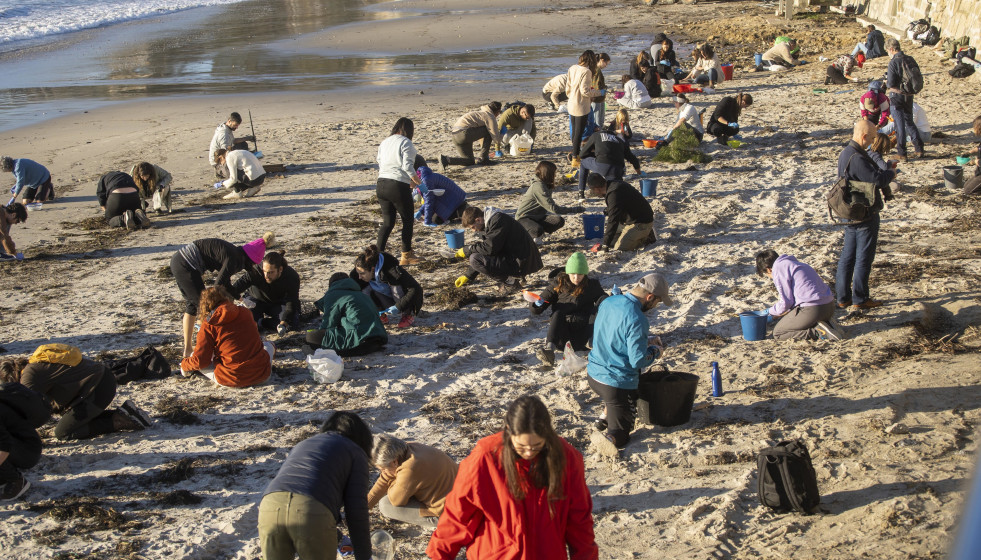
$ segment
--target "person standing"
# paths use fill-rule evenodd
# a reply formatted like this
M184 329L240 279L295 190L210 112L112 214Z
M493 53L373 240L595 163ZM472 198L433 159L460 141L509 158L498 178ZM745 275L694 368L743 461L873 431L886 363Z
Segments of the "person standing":
M394 228L397 215L402 220L400 264L404 266L416 264L422 261L412 252L413 211L412 188L420 183L416 173L417 150L412 142L414 131L414 122L406 117L401 117L396 122L390 134L379 146L376 159L379 166L376 193L382 213L382 221L378 231L376 245L380 251L384 251L389 237Z
M670 307L673 303L668 292L668 283L660 273L647 274L627 293L606 298L599 307L594 326L593 347L589 355L587 373L589 386L603 401L604 411L596 425L599 431L593 433L590 439L601 453L615 456L629 441L635 420L635 406L640 373L662 355L663 348L659 337L649 338L650 324L645 314L660 303Z
M219 150L216 154L216 161L227 167L228 178L220 184L224 187L232 190L222 198L226 199L245 198L255 196L259 192L266 176L265 170L256 156L247 150L237 150L229 151Z
M594 195L604 197L607 206L606 213L607 217L602 245L610 249L628 251L642 248L653 239L653 211L649 203L640 192L627 183L619 180L608 182L605 177L598 173L591 173L586 183Z
M501 137L497 119L501 114L502 106L500 102L494 101L477 110L466 113L459 118L451 128L451 135L456 148L461 157L451 157L440 155L441 168L445 172L447 167L451 165L467 166L478 165L491 165L495 163L490 158L490 151L493 146L501 146ZM479 158L475 158L473 146L476 141L481 141L481 152Z
M592 134L583 146L580 172L578 177L579 201L584 202L587 198L585 193L588 177L593 173L598 173L609 181L619 181L623 179L626 169L626 163L630 162L636 174L641 172L639 160L632 152L626 139L617 134L603 130Z
M581 207L563 207L556 204L552 197L552 192L555 187L555 177L557 169L554 163L543 160L537 165L534 176L531 180L531 184L520 200L514 219L523 226L533 238L536 244L541 244L543 234L552 234L564 226L565 221L560 214L569 214L583 211Z
M913 157L918 159L924 155L924 144L919 131L914 122L913 111L914 92L909 84L910 76L905 75L908 69L919 73L918 66L913 58L903 53L900 47L899 41L894 38L890 38L885 41L886 51L890 58L887 71L886 86L890 101L890 109L896 125L896 148L900 161L907 162L907 136L912 140L914 152Z
M213 136L209 149L209 162L213 167L215 171L215 177L220 180L229 178L228 172L224 164L220 164L217 160L217 152L220 150L230 151L237 150L247 150L247 141L256 141L254 136L235 137L234 133L242 123L242 118L240 114L233 111L225 122L218 125Z
M444 509L447 494L453 487L458 468L456 462L445 453L433 447L418 443L411 443L386 434L376 436L371 462L381 473L367 497L369 510L378 504L380 512L384 517L434 530Z
M877 135L876 126L865 119L855 122L852 139L843 150L838 159L838 177L845 177L849 180L869 183L874 186L875 193L870 215L862 222L845 224L844 240L836 275L836 291L838 307L843 308L850 307L850 312L881 306L881 301L871 298L869 284L871 269L877 247L880 221L879 213L884 207L884 201L892 200L893 196L889 184L895 177L894 169L882 170L872 159L866 151Z
M586 50L580 56L577 64L571 66L567 72L567 79L566 94L568 98L568 111L570 119L572 147L571 158L572 168L578 168L580 164L580 152L583 136L591 111L591 99L600 93L592 88L593 76L597 69L597 55L591 50Z
M772 278L780 299L766 311L768 322L780 318L773 330L773 337L778 340L793 339L819 339L844 340L844 333L833 319L835 297L831 290L812 267L799 261L792 255L778 255L772 248L757 253L755 257L757 275Z
M593 75L591 85L592 89L598 92L591 99L591 109L593 113L595 122L600 126L605 122L606 93L607 87L602 70L608 66L611 60L609 55L605 52L597 55L596 70Z
M752 105L753 99L749 93L739 93L735 97L727 96L722 98L713 112L705 131L717 137L718 144L727 145L728 140L739 132L738 120L742 110Z
M598 560L598 548L595 542L591 495L585 481L583 458L577 450L556 434L547 408L536 396L528 395L517 398L508 408L502 431L479 440L470 455L461 462L453 487L446 499L446 506L425 553L431 560L454 560L462 547L467 547L467 557L473 559L541 560Z
M457 278L454 286L461 287L473 280L481 273L485 274L500 283L499 290L502 294L510 288L520 289L520 279L541 269L543 265L537 245L526 229L513 218L500 210L492 207L487 207L482 211L478 208L470 206L463 212L462 225L478 233L478 241L458 250L456 256L468 259L470 267L464 275Z
M12 200L16 200L17 195L23 193L23 203L29 203L53 201L55 197L50 173L44 166L29 159L23 158L15 159L5 156L0 159L0 166L3 172L11 172L15 178L15 184L10 191L14 196Z
M333 560L337 555L338 535L337 527L343 507L345 523L350 534L355 560L372 560L372 551L367 496L369 489L369 461L373 443L370 429L358 415L347 411L333 412L321 428L321 433L308 438L295 446L263 493L258 512L258 535L263 560L293 560L297 554L303 560Z

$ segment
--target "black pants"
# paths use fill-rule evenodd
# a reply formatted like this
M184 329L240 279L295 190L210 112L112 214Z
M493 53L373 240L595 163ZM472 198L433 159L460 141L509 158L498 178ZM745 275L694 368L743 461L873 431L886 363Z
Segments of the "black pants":
M543 97L546 102L553 107L553 110L559 108L553 104L552 99L552 93L547 92L543 92ZM568 100L568 96L564 93L558 93L557 98L560 103Z
M25 187L23 191L23 198L25 201L32 200L36 202L42 202L55 199L52 182L50 176L41 185L29 187Z
M359 346L351 349L333 349L340 357L362 356L383 349L386 343L385 340L377 337L371 337L362 342ZM307 331L306 343L302 348L303 352L309 355L314 353L317 348L325 348L322 344L326 331L321 329Z
M508 256L488 256L475 253L470 255L469 262L471 268L479 273L484 274L493 279L500 282L504 282L510 277L521 277L520 266L516 258Z
M832 84L839 85L844 85L849 83L849 80L844 76L843 71L832 65L827 68L827 76Z
M290 328L295 330L299 324L299 312L295 311L290 315L284 317L284 306L280 304L271 303L253 300L256 304L251 310L252 316L260 328L266 328L273 331L282 321L286 321Z
M364 291L372 300L380 312L398 303L395 299L391 297L367 287ZM417 316L424 302L424 297L422 289L417 289L414 295L409 301L407 306L399 309L403 313L408 313Z
M229 177L227 165L216 163L214 166L216 178L222 180L228 179ZM239 150L247 150L249 145L245 142L239 142L234 144L228 151Z
M34 466L39 462L42 452L42 442L36 430L25 425L19 430L12 429L12 426L7 426L10 439L8 451L9 455L0 466L0 485L20 479L20 471L28 469Z
M386 178L378 178L377 183L376 194L381 208L382 222L378 231L376 244L379 251L384 251L389 237L395 225L396 215L400 216L402 221L401 244L402 253L411 251L411 243L414 223L413 212L412 190L409 184Z
M524 217L517 221L526 229L533 238L537 238L545 234L549 234L553 233L564 226L565 220L561 216L554 214L548 214L541 218Z
M198 305L201 294L205 288L201 272L191 269L184 258L178 253L173 254L170 265L171 271L176 281L181 294L185 300L185 313L191 315L197 315Z
M593 336L593 323L596 315L589 315L556 311L551 316L545 344L550 344L557 350L562 350L567 342L571 343L574 350L583 351L587 349L586 345Z
M243 170L238 170L236 181L231 187L235 192L241 192L253 187L259 186L264 183L265 173L253 179L248 178Z
M55 427L54 434L59 440L72 439L85 439L113 432L112 416L116 412L106 410L116 394L116 379L107 368L103 368L103 376L89 394L84 396L65 413Z
M588 122L588 115L580 116L574 116L570 115L572 130L572 153L573 157L579 157L581 151L582 137Z
M614 443L618 448L622 448L628 443L630 433L633 429L636 417L636 402L638 394L637 390L620 389L603 384L588 376L588 386L600 396L606 408L608 429L607 434L612 438Z
M111 227L124 227L125 225L122 217L125 212L129 210L136 210L143 209L138 192L134 192L128 193L110 193L107 198L105 213L105 218Z
M480 157L484 162L488 160L492 141L492 137L491 133L486 126L481 126L458 131L453 133L452 138L457 150L462 157L458 158L447 158L449 164L467 166L476 164L473 147L473 144L479 140L482 141Z
M711 121L706 128L706 132L713 135L718 139L720 143L725 143L737 132L732 128L717 121Z
M432 222L439 225L455 221L458 221L462 219L462 214L467 205L465 201L459 206L444 220L437 215L433 216Z

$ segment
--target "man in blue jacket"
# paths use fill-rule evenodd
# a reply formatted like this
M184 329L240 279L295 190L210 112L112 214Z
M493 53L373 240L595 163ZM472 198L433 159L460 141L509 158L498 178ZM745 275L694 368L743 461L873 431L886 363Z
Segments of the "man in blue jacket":
M853 57L857 56L860 52L864 54L867 60L883 56L885 56L884 43L884 37L881 31L877 30L874 25L869 24L866 28L868 32L865 43L858 43L851 54Z
M912 65L916 65L915 60L901 52L899 41L894 38L889 38L885 43L886 51L890 58L887 70L886 85L890 103L890 110L895 122L896 136L896 148L900 161L907 161L906 137L912 140L914 152L913 157L918 159L924 155L924 144L919 131L914 122L913 111L914 92L906 88L905 82L908 78L905 74L904 62L908 57Z
M600 431L592 433L591 440L602 454L614 455L628 443L635 419L635 406L640 373L661 356L662 348L659 337L649 338L649 323L645 313L660 303L670 307L672 301L668 293L668 283L661 274L652 273L645 276L628 293L609 297L600 304L594 325L593 346L587 365L588 384L603 400L605 411L597 425Z

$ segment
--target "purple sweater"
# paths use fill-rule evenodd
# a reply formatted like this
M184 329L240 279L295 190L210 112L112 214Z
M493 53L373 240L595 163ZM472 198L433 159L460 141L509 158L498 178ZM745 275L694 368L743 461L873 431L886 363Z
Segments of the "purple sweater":
M773 280L780 298L768 311L772 316L780 315L797 306L805 307L821 305L835 301L829 286L820 277L813 268L806 264L798 262L793 255L781 255L774 263L772 268Z

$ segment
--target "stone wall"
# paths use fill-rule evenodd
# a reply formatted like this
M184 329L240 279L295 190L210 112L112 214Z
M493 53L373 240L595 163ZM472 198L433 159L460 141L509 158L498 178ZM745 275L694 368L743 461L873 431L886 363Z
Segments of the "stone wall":
M857 2L846 0L846 4L856 5L859 13L889 26L904 30L910 22L919 19L927 19L939 28L943 37L953 37L970 36L972 46L981 47L981 0L868 0Z

